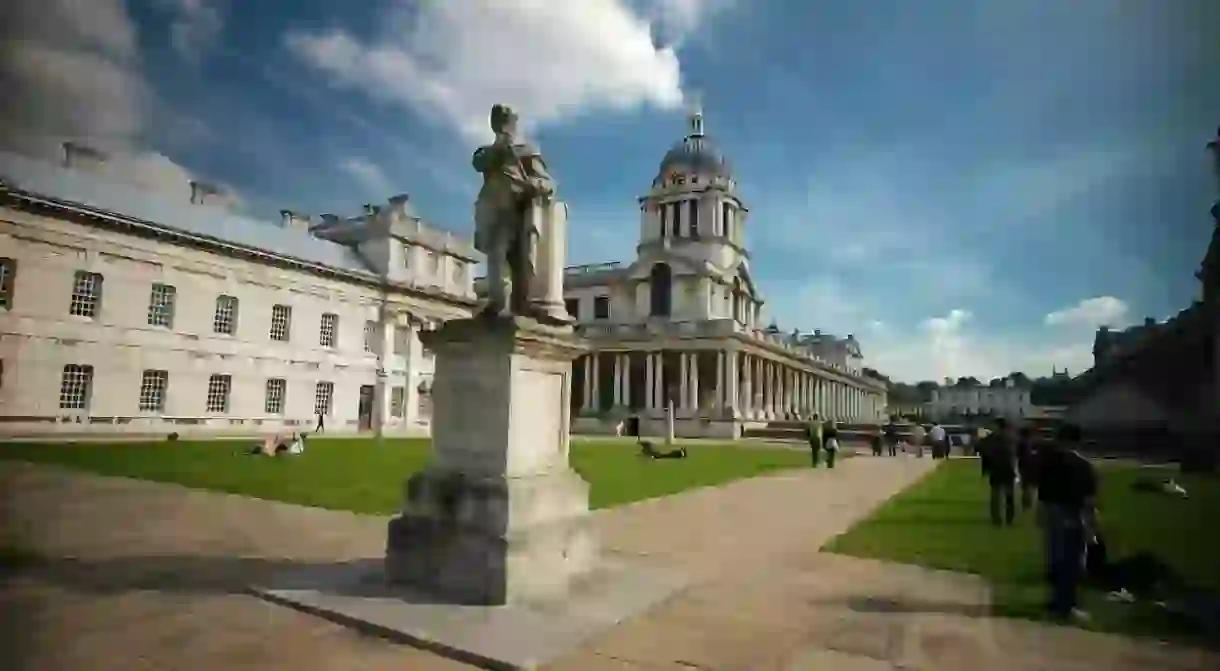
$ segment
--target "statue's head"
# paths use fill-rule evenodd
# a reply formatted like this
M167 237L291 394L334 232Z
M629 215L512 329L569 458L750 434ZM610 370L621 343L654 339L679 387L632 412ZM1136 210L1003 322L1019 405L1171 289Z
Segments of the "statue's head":
M508 133L515 132L518 117L511 107L501 104L497 104L492 107L490 118L490 124L493 131L497 134L508 132Z

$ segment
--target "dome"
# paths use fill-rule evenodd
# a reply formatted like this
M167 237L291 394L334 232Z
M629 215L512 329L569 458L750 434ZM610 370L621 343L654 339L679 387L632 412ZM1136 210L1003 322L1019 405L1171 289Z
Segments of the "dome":
M719 176L730 176L730 168L726 158L713 141L703 134L692 134L672 146L661 161L659 173L664 174L673 169L692 172L709 173Z
M728 177L732 174L727 160L714 141L704 134L702 111L696 108L689 117L690 132L685 138L672 146L661 161L658 173L661 177L672 170L688 172L708 173L717 176Z

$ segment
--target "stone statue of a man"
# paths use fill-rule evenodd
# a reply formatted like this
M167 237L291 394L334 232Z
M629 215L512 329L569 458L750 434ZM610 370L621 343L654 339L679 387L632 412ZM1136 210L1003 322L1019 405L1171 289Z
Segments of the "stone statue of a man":
M471 164L484 178L475 206L475 248L487 255L488 303L484 314L488 316L529 316L543 321L567 323L567 312L550 310L548 301L537 298L540 289L549 294L539 281L547 277L548 269L539 267L539 237L547 234L542 229L552 224L551 213L556 209L555 184L539 151L517 136L517 114L506 105L494 105L489 119L496 138L493 144L476 149ZM552 262L549 257L542 259L543 266ZM564 221L554 221L561 229ZM543 240L544 251L548 250L547 241ZM507 289L511 278L511 292Z

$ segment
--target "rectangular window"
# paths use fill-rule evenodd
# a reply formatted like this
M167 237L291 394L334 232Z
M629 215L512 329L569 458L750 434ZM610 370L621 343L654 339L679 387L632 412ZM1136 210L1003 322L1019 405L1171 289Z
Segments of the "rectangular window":
M412 260L411 258L413 251L413 246L407 242L402 245L402 264L404 268L411 268L412 264Z
M103 278L101 274L84 271L75 271L74 281L69 313L72 315L96 319L100 310L103 287Z
M428 255L430 260L430 274L435 277L440 278L441 260L441 254L431 250Z
M334 386L333 382L318 382L316 386L315 399L315 415L330 416L332 411L332 406Z
M216 300L213 324L214 332L218 334L232 335L236 334L239 303L237 298L229 295L219 295Z
M210 413L228 413L229 405L232 379L230 375L213 374L209 378L206 399L206 411Z
M681 202L677 201L667 205L667 207L671 208L670 219L670 235L673 237L680 237L680 228L679 230L680 220L679 215Z
M378 322L371 320L367 320L364 325L363 333L364 341L364 351L367 353L375 353L378 329Z
M690 221L689 230L689 234L691 238L699 238L699 200L689 200L689 217Z
M731 205L725 201L722 205L721 235L731 239Z
M668 235L668 207L666 204L662 204L656 207L659 215L660 231L661 238Z
M158 283L154 283L151 288L147 317L147 323L152 326L167 328L172 328L173 322L176 297L176 290L174 286Z
M323 313L320 322L319 341L319 345L323 347L332 348L336 347L338 326L338 316L333 313Z
M91 399L92 383L94 371L92 365L70 364L64 366L62 374L59 407L68 410L83 410L87 408Z
M11 258L0 258L0 308L7 309L11 309L13 301L16 272L16 260Z
M279 304L272 306L272 311L270 333L270 338L275 341L288 342L290 338L291 312L291 307L286 305Z
M396 386L391 388L391 416L394 418L400 418L404 417L405 407L405 386Z
M265 413L271 415L278 415L284 412L286 401L286 380L281 378L271 378L266 381L265 394Z
M565 299L565 310L574 318L579 319L579 313L580 301L576 298Z
M157 413L164 412L168 382L168 371L164 370L143 370L139 396L139 408L140 412Z
M465 264L457 259L452 259L453 270L452 275L454 284L460 289L465 279Z
M598 296L594 298L594 319L610 319L610 298L607 296Z

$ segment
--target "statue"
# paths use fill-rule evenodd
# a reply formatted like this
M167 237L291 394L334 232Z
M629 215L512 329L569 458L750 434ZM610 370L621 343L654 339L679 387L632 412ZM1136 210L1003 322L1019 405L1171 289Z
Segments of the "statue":
M496 104L491 110L490 123L496 137L493 144L476 149L471 164L483 177L484 181L475 204L475 248L487 256L488 303L483 313L485 317L525 316L553 325L569 324L572 320L566 311L562 297L563 252L566 223L566 206L555 199L555 184L539 151L517 136L517 115L509 106Z

